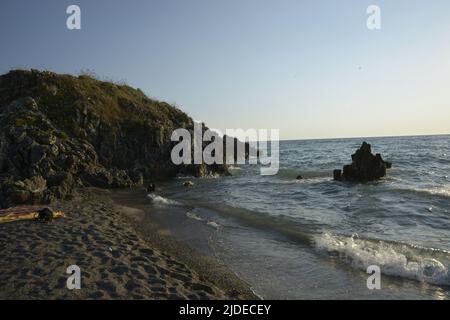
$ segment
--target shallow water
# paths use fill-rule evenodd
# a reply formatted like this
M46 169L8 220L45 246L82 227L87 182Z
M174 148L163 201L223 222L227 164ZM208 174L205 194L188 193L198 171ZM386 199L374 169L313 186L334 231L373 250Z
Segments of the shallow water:
M450 295L450 216L450 136L424 136L420 137L401 137L287 141L280 142L280 170L276 176L260 176L258 166L244 165L232 170L233 177L196 179L194 188L182 188L180 180L163 185L161 194L154 199L153 206L157 206L162 214L175 206L179 215L209 229L209 246L216 256L252 285L255 291L265 298L372 299L447 299ZM384 159L394 164L385 179L367 184L353 184L332 181L332 170L350 162L350 155L365 141L372 144L372 151L382 155ZM382 276L382 290L368 290L366 284L367 277L366 270L369 265L380 265ZM306 179L295 180L299 173Z

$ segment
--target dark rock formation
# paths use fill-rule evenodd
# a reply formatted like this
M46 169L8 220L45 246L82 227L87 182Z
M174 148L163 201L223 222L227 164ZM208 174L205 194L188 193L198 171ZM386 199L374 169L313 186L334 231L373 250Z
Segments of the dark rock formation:
M335 180L342 180L342 170L340 169L335 169L333 172L334 181Z
M49 208L43 208L43 209L39 211L38 216L36 219L36 220L41 222L48 223L52 221L53 219L53 211Z
M302 175L298 175L296 178L296 180L302 180L303 178L303 176Z
M191 187L195 185L194 184L192 181L187 181L183 183L183 186L187 187Z
M25 203L30 204L47 203L57 198L68 198L77 187L92 186L107 188L117 188L141 185L147 180L165 179L180 174L198 176L228 173L227 165L173 165L169 154L176 143L169 140L174 129L185 128L193 134L194 122L190 117L180 110L166 103L150 99L140 90L128 86L99 81L89 76L60 75L50 72L16 70L0 76L0 208Z
M386 169L391 168L392 164L383 160L380 154L373 155L371 151L371 145L363 142L362 146L352 156L352 163L343 167L343 172L341 176L341 170L334 170L333 175L335 180L343 180L359 182L366 182L380 179L386 175Z
M148 194L149 193L154 193L156 191L156 187L155 184L151 183L147 186L146 190Z
M244 153L243 155L244 159L249 159L250 155L254 155L258 157L262 156L260 150L259 150L251 145L248 141L243 142L238 139L238 138L225 135L222 137L223 141L224 158L227 161L234 161L234 162L238 161L238 149L240 148L242 149ZM231 141L234 149L233 152L234 158L232 159L226 159L227 145L227 140L229 139Z

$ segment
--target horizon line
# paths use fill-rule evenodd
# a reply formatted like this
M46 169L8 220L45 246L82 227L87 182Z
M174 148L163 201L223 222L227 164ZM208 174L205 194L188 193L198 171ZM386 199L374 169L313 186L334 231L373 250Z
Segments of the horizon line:
M330 140L351 139L366 139L387 138L409 137L425 137L430 136L428 137L437 136L450 136L450 133L440 133L438 134L415 134L397 135L393 135L371 136L365 136L343 137L321 138L303 138L281 139L277 140L280 141L296 141L325 140ZM251 142L258 142L262 141L264 142L269 141L269 142L274 140L259 140L257 141L248 141Z

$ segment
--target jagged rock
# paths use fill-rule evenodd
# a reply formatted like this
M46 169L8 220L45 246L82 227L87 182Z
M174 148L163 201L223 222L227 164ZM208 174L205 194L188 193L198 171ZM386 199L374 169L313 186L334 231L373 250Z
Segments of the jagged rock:
M334 175L335 180L343 180L361 182L366 182L380 179L386 175L386 169L391 168L392 164L383 160L380 154L373 155L371 151L371 145L365 142L363 142L361 147L352 156L352 163L344 166L342 176L340 174L340 170L335 170L333 175Z
M49 135L45 135L39 136L37 138L37 142L44 145L54 145L56 142L56 137L50 134Z
M129 173L129 176L133 184L133 185L140 186L144 185L144 176L142 172L138 172L134 170Z
M143 185L144 180L166 179L181 174L200 176L229 173L226 165L174 165L169 155L174 144L170 138L174 129L183 128L193 132L194 121L182 111L166 103L148 98L140 91L125 85L117 85L84 76L76 77L48 72L16 70L0 77L0 207L23 203L44 202L67 197L78 187L89 186L108 188L129 187L135 185ZM26 185L31 186L31 181L40 184L43 192L32 192Z
M342 180L342 171L341 169L337 169L333 171L333 174L334 180Z
M243 142L241 141L237 138L224 135L222 139L223 139L223 150L225 158L226 158L227 150L227 140L231 138L232 145L234 149L233 150L234 159L226 159L228 160L232 160L236 162L238 159L238 151L241 147L244 153L243 155L244 159L249 159L250 155L250 153L253 153L256 157L260 157L261 155L261 151L256 148L252 146L249 142Z
M9 133L9 135L13 141L15 143L19 144L25 139L26 135L26 131L19 127L12 127Z
M194 184L192 181L187 181L183 183L183 186L187 187L191 187L195 185Z
M78 178L74 177L71 173L64 173L60 174L54 175L47 178L47 184L49 188L56 198L67 198L71 196L73 189L81 185L81 183Z
M47 152L49 148L47 146L43 146L38 144L33 144L30 149L30 158L29 160L31 164L36 164L43 160L46 156L46 152Z
M124 170L113 169L112 171L111 169L112 175L112 180L111 187L115 188L119 188L130 187L134 184L130 178Z
M27 203L34 204L42 202L45 198L45 192L47 188L46 181L42 176L36 176L29 179L13 181L14 180L8 179L2 183L1 190L0 203L4 207L8 207L17 204L22 204Z
M111 187L113 181L113 177L111 173L110 172L105 170L101 170L93 173L84 173L81 178L88 186L92 186L102 188L107 188Z
M155 184L151 183L147 186L146 190L147 192L148 193L152 193L156 191L156 187Z

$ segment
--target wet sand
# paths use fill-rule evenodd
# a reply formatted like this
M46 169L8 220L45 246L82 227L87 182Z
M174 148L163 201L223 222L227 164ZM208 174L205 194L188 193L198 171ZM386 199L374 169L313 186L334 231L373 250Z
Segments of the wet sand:
M32 221L18 221L0 225L0 299L252 299L256 299L249 286L228 269L211 256L201 253L178 241L166 230L160 227L149 219L142 207L145 203L135 204L127 197L127 193L118 193L93 188L80 190L78 195L69 201L60 201L52 205L52 209L64 211L67 216L48 224ZM81 269L81 290L69 290L65 284L69 275L65 271L69 265L78 265Z

